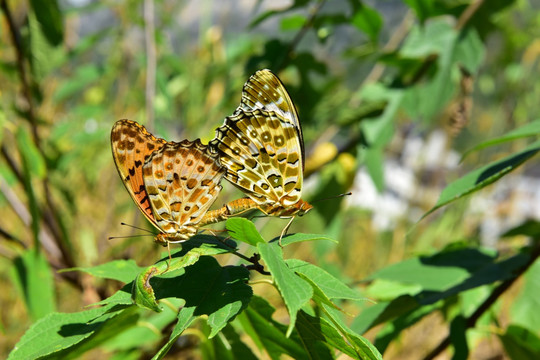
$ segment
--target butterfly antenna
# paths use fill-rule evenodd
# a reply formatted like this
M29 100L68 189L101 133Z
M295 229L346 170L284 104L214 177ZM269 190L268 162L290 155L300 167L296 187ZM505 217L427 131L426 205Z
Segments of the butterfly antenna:
M352 192L347 192L349 193L344 193L334 196L318 199L310 202L313 203L314 203L322 201L329 200L341 197L352 195Z
M154 236L154 234L142 234L140 235L136 235L118 236L114 236L108 237L108 240L113 240L117 239L130 238L136 237L149 236Z
M122 222L121 221L121 225L126 226L139 230L147 232L155 236L155 234L151 231L147 229L139 227L129 224Z

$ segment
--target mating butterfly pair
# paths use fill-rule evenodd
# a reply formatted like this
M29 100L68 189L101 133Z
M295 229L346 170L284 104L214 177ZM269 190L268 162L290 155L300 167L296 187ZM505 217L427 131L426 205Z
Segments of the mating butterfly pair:
M154 137L142 126L130 120L120 120L112 127L111 144L116 167L130 195L144 215L161 233L156 236L156 241L163 245L173 242L185 241L195 234L200 226L221 221L251 209L257 208L267 215L292 218L310 210L312 206L300 198L303 180L304 152L302 133L297 113L293 103L280 80L270 70L261 70L252 75L243 88L241 104L232 116L226 118L224 124L216 130L216 138L207 145L202 145L199 139L194 141L170 142ZM208 211L222 189L220 182L223 176L250 197L235 200L216 210ZM291 222L283 229L283 235Z

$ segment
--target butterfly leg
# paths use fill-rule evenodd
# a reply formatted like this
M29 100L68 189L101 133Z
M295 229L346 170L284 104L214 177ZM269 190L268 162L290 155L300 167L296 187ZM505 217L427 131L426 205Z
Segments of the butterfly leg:
M293 221L295 217L293 216L292 216L287 224L282 231L279 240L279 246L282 247L282 245L281 241L283 237L284 236L285 236Z

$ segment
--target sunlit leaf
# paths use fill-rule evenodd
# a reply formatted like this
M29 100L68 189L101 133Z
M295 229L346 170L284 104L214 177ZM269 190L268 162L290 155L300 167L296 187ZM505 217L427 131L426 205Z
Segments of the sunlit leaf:
M287 333L287 337L293 331L297 313L309 300L313 293L311 286L304 280L297 276L286 264L284 260L282 251L278 244L274 243L260 243L257 245L262 259L265 263L269 271L272 275L288 310L290 318L290 322Z
M523 150L508 156L500 160L491 163L469 173L457 180L449 184L442 192L435 206L422 216L424 218L429 214L441 207L449 203L483 188L489 185L515 169L535 155L540 149L540 141L537 141L527 147Z

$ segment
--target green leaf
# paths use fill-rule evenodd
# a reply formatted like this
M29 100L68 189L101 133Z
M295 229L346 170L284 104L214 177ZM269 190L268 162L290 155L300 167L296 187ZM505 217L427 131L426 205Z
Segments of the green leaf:
M55 311L55 294L54 281L51 269L47 260L41 253L35 250L30 250L25 252L19 257L14 260L15 277L23 293L27 308L32 318L35 320L39 319Z
M383 24L382 18L378 12L372 8L362 3L352 17L351 24L363 32L369 37L372 42L376 42L381 29Z
M63 40L64 27L63 26L63 20L57 0L49 0L45 1L37 0L30 0L30 4L45 36L50 44L56 46L61 44Z
M474 74L478 72L478 70L484 61L486 50L485 45L474 27L466 27L460 35L454 54L454 61L466 69L469 73Z
M35 322L25 334L21 338L7 359L13 360L20 359L35 359L61 351L72 347L91 336L102 328L107 323L104 321L92 321L112 310L113 312L108 315L109 320L113 317L118 315L123 311L114 311L114 307L108 306L71 314L61 313L53 313L46 316Z
M298 315L298 320L296 324L296 330L301 340L305 350L309 355L309 359L335 359L325 343L326 339L321 330L320 318L310 316L301 310Z
M266 350L271 359L280 359L283 353L294 359L309 359L296 333L294 331L291 336L287 337L286 332L287 327L275 321L272 316L275 310L267 301L257 296L254 296L248 307L239 317L242 327L259 348Z
M259 243L264 243L265 241L258 232L254 224L250 221L246 219L242 218L229 218L226 222L226 228L230 235L235 239L246 243L255 246Z
M403 282L409 284L418 284L425 290L438 291L442 291L447 289L460 283L464 280L469 277L469 272L457 264L449 264L446 266L433 262L426 263L425 258L413 258L386 267L372 274L368 279L382 279Z
M195 316L208 315L208 323L212 329L210 337L214 336L230 321L248 305L252 295L252 288L246 284L249 278L249 271L241 266L229 266L221 267L213 257L207 256L201 256L199 260L194 264L178 270L171 267L168 271L158 276L152 277L148 280L149 286L155 292L155 299L174 298L185 299L185 307L196 307ZM182 275L178 275L179 271L183 271Z
M504 347L506 353L511 359L530 360L540 359L540 339L536 333L516 325L510 325L507 329L505 334L499 336L500 339Z
M318 266L296 259L290 259L285 262L291 270L297 273L304 275L310 282L313 285L330 299L338 299L359 300L363 299L357 291L351 289L347 285Z
M197 248L194 248L184 255L180 257L173 257L170 261L162 260L154 265L148 267L138 274L133 284L132 297L135 302L138 306L158 312L162 311L157 303L153 288L151 284L152 277L163 274L169 277L176 275L179 271L183 271L185 267L189 266L197 262L200 257L201 249Z
M178 320L171 334L169 339L165 345L156 353L152 360L160 360L165 356L172 346L178 339L182 334L193 322L197 318L194 314L196 307L187 307L183 306L180 310L177 316Z
M233 327L229 324L223 329L222 333L226 339L231 349L233 359L252 360L256 360L258 359L252 351L242 340L240 336Z
M538 295L540 292L540 262L536 261L528 270L523 277L523 284L520 292L513 301L510 310L511 318L513 324L521 326L530 330L536 333L540 333L540 313L536 310L540 308L540 299Z
M491 146L497 145L518 139L534 136L538 136L540 133L540 120L535 120L509 132L502 136L482 142L481 143L466 151L462 156L461 162L471 153Z
M437 69L433 76L424 84L409 87L406 93L405 106L411 117L419 118L425 121L429 121L444 108L455 92L456 84L451 80L452 71L458 67L455 57L456 46L459 42L459 34L445 18L439 18L429 22L424 26L417 25L406 39L400 52L403 57L437 57L432 66ZM427 77L430 72L425 71Z
M59 270L59 272L80 271L87 273L100 278L111 279L120 281L124 283L127 283L133 280L144 268L138 266L134 260L116 260L92 267L77 267Z
M417 17L422 23L429 17L433 14L434 10L434 0L405 0L406 4L415 11Z
M290 322L287 333L288 337L292 331L296 320L296 315L300 308L306 304L313 294L313 290L307 282L296 275L286 264L284 260L282 251L278 244L274 243L259 243L257 246L260 254L273 278L289 312Z
M521 151L489 164L471 172L457 180L449 184L442 192L435 206L422 216L422 219L434 211L443 206L462 197L479 190L494 182L515 169L533 156L540 150L540 141L537 141Z
M281 240L281 245L286 246L295 243L307 241L316 241L321 240L330 241L338 244L338 241L323 235L317 234L309 234L295 233L297 234L285 235ZM277 237L273 239L272 238L271 242L279 241L279 237Z
M317 347L318 343L323 341L332 349L336 349L342 352L346 355L352 358L365 360L369 359L376 360L382 360L382 356L372 344L362 337L348 329L338 327L339 330L325 319L311 316L301 310L298 317L298 323L297 328L303 343L307 343L306 348ZM310 351L311 358L317 358L326 353L318 348L318 352Z

